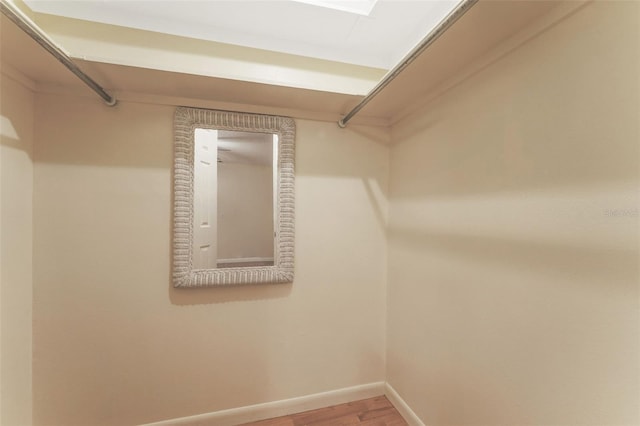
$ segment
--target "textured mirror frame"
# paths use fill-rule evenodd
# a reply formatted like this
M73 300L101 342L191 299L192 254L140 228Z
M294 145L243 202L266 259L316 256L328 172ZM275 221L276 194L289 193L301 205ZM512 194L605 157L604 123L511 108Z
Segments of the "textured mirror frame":
M173 287L199 287L243 284L282 283L292 282L294 275L294 164L295 122L292 118L266 115L177 107L174 118L173 223ZM193 269L194 168L194 136L196 128L204 128L250 132L273 133L278 135L277 184L277 203L276 232L274 248L274 266L265 266L209 269Z

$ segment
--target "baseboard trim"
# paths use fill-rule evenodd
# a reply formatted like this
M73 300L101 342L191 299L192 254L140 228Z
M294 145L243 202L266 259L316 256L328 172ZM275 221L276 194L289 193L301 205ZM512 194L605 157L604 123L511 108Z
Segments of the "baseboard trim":
M401 415L407 422L411 426L426 426L417 415L413 411L409 406L400 396L395 390L389 383L385 383L385 395L398 411Z
M386 393L385 382L372 383L356 386L294 398L236 408L150 423L141 426L175 426L179 425L198 426L210 425L223 426L231 426L300 412L382 395Z

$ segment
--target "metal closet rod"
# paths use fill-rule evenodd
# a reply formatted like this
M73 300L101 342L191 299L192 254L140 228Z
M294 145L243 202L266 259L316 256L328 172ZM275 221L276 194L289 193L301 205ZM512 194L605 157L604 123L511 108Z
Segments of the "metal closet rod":
M97 83L80 69L72 60L68 54L44 33L40 28L9 0L0 0L0 8L3 14L16 24L22 30L39 44L102 98L108 106L116 106L117 100L109 94Z
M421 42L412 49L393 69L389 71L375 87L347 114L337 123L340 128L345 128L347 123L366 105L388 85L410 64L426 49L442 35L479 0L462 0L432 31L423 38Z

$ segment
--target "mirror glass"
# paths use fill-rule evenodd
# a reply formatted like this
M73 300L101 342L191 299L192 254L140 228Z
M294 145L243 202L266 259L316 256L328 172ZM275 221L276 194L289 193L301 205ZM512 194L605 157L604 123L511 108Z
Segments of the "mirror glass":
M275 223L277 202L274 198L277 186L277 164L273 164L277 156L278 134L201 128L196 128L194 135L194 253L193 264L196 269L226 268L256 266L274 266Z
M294 154L295 124L291 118L256 114L250 114L179 107L175 113L174 168L173 278L175 287L193 287L219 285L289 282L293 281L294 207Z

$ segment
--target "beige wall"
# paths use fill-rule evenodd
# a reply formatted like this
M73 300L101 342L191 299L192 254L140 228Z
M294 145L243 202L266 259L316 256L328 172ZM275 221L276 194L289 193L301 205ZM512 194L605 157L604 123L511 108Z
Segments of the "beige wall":
M218 163L217 174L218 194L217 217L217 259L268 258L274 259L274 251L273 172L273 166L235 162Z
M391 153L387 379L426 424L539 425L630 425L639 423L639 367L638 184L640 88L638 2L597 2L588 5L454 88L393 129L394 146Z
M0 358L0 425L27 425L31 423L32 412L32 241L33 163L32 159L34 122L34 95L31 90L4 74L0 74L0 279L0 321L1 325Z
M294 284L200 289L173 289L170 282L171 186L173 107L122 102L111 110L97 100L40 94L36 100L34 291L34 424L60 425L132 424L179 417L293 397L384 380L384 307L386 267L385 221L388 148L354 129L343 131L336 124L297 120L296 173L296 275Z

